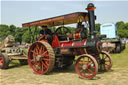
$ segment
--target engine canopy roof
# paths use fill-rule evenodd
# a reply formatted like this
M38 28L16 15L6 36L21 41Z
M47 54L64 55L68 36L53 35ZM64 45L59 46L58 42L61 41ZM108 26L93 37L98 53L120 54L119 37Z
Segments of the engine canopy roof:
M31 22L25 23L22 24L23 27L29 27L40 26L45 25L49 27L56 26L64 25L78 23L76 22L81 22L88 21L88 13L86 12L74 12L76 13L72 13L60 16L50 18L46 19L39 20Z

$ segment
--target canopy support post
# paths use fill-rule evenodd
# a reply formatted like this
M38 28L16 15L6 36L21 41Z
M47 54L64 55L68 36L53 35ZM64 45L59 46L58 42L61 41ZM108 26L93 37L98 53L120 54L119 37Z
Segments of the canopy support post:
M36 30L37 30L37 26L35 26L35 30L34 31L32 43L34 42Z

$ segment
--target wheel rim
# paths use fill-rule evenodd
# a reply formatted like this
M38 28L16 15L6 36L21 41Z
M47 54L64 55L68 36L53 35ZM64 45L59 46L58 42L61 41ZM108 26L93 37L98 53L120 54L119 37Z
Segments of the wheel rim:
M31 66L35 73L40 74L44 74L48 72L49 70L50 58L49 53L47 49L44 45L39 42L34 43L31 47L30 46L28 57L28 61L30 66Z
M3 59L0 55L0 66L3 66Z
M99 62L100 66L100 69L98 70L103 71L108 71L112 66L112 60L109 54L108 53L103 51L104 52L101 52L99 56L100 56L100 64Z
M98 69L98 65L95 59L91 57L86 55L87 56L82 56L77 59L75 67L77 73L78 73L81 78L88 79L92 79L96 74L98 70L97 67Z

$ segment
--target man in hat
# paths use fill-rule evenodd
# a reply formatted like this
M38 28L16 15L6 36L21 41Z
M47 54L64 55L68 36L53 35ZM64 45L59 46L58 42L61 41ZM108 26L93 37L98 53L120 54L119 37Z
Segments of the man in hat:
M41 35L39 36L47 36L48 41L51 45L52 41L52 33L50 29L48 29L46 25L41 26L42 28L42 29L39 34Z

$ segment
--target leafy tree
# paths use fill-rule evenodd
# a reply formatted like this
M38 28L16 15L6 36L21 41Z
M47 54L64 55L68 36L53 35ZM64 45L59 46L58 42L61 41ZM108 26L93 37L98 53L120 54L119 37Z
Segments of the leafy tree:
M10 33L13 37L15 35L16 31L16 26L14 25L10 25L9 28Z
M28 31L24 33L22 37L22 40L27 43L31 43L31 37L29 33L29 31Z
M95 28L98 33L96 34L99 35L100 35L100 25L102 24L97 23L99 24L95 24Z
M117 29L120 25L124 25L124 22L122 21L120 21L116 23Z
M24 33L25 32L23 28L17 27L16 29L16 33L14 37L15 37L16 42L19 42L21 45L22 41L22 36Z
M98 31L99 33L100 29L100 25L102 24L97 23L99 24L95 24L96 31Z
M128 23L125 23L122 21L116 23L118 29L117 30L118 37L119 36L122 38L126 37L127 39L128 37Z
M0 37L2 41L6 36L7 38L8 34L10 34L9 28L8 25L2 24L0 26Z

